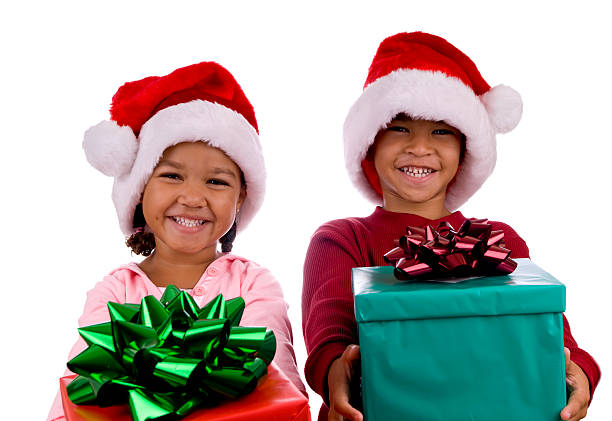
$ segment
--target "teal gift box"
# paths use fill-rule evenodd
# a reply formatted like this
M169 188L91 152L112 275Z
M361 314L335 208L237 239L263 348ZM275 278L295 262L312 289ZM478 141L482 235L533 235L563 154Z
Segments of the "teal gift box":
M361 353L363 408L365 420L458 421L557 421L566 399L562 313L565 309L565 286L528 259L516 259L518 267L512 274L472 279L454 283L398 281L394 276L393 267L353 268L352 277Z

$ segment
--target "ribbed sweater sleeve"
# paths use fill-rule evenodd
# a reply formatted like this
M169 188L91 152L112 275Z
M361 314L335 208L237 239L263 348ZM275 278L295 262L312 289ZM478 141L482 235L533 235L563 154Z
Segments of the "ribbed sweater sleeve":
M587 352L579 347L572 334L568 319L563 314L564 346L570 350L570 359L580 367L588 378L590 387L590 400L592 400L594 391L600 379L601 374L599 366L591 355ZM505 247L512 250L511 257L516 258L529 257L529 251L525 242L511 227L503 223L497 222L492 222L493 229L500 229L504 230L505 238Z
M570 350L570 360L576 363L583 371L586 375L589 381L590 391L590 398L589 403L593 399L593 395L601 376L600 368L592 356L586 351L580 348L572 335L569 323L564 314L563 316L564 342L564 346Z
M350 231L340 220L319 228L312 238L307 253L304 268L304 280L302 300L302 324L308 355L305 368L306 379L311 388L327 401L326 382L327 372L331 363L342 354L347 345L357 342L357 335L350 275L351 269L362 264L355 239L351 238Z

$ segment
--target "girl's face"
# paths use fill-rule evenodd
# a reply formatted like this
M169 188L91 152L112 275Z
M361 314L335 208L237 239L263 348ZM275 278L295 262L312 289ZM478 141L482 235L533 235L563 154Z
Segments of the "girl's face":
M166 149L145 187L142 200L143 213L148 227L153 231L156 243L156 253L201 254L215 254L218 240L230 229L235 220L236 215L246 196L245 188L241 183L241 173L239 168L224 152L201 141L181 143Z
M441 217L445 211L444 204L446 189L458 170L462 138L461 131L445 123L425 120L415 120L400 116L389 123L386 129L380 131L375 141L374 164L381 183L385 208L394 211L415 212L434 219Z

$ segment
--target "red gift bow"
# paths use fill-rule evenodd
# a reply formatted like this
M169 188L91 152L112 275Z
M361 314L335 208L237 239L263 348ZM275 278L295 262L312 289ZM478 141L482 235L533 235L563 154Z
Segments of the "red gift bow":
M441 222L435 230L432 226L420 227L409 226L406 230L407 234L395 241L396 247L385 254L384 258L386 262L395 266L395 276L402 280L429 279L441 276L459 277L479 275L488 276L492 275L509 274L515 270L517 263L509 257L511 250L504 248L504 232L500 230L492 231L492 226L487 219L480 219L472 218L465 221L456 232L449 222Z

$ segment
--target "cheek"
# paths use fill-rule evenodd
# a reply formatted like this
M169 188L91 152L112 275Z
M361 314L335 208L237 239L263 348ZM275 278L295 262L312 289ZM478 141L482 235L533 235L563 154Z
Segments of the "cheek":
M460 161L461 149L461 142L458 138L454 141L444 146L443 154L447 167L456 169L459 165Z
M163 190L155 186L151 186L147 185L144 190L142 198L142 208L145 219L148 223L152 222L154 220L160 219L160 214L163 213L164 203L164 199L168 194L164 194Z
M456 170L459 166L460 161L459 156L459 152L456 153L451 155L450 155L448 159L451 167L455 169Z
M393 165L393 159L399 152L395 150L398 149L395 145L394 142L390 141L384 137L380 137L382 138L376 143L376 147L373 160L376 171L380 174L383 169Z
M224 192L217 194L214 200L209 200L209 206L216 214L218 219L229 220L233 223L237 210L239 206L240 196L239 192L231 191L233 192Z
M156 213L155 206L152 205L156 202L149 196L143 196L142 205L142 211L146 222L150 227L151 223L157 218L155 217Z

